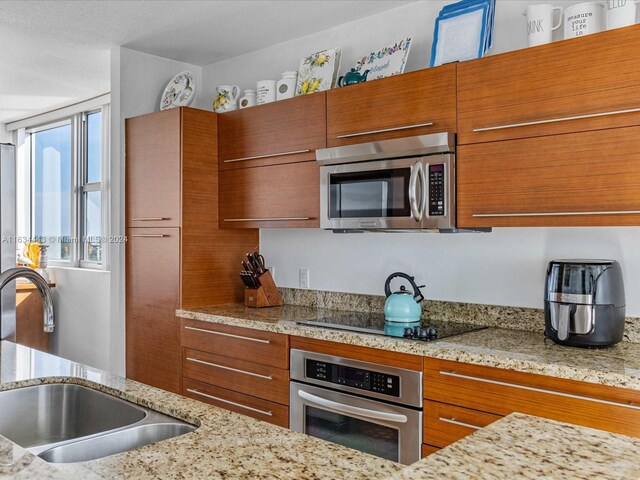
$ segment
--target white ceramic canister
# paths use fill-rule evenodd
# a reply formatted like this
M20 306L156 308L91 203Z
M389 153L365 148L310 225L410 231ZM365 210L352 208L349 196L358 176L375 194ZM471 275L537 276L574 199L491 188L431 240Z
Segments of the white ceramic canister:
M603 30L604 20L604 4L597 2L585 2L565 8L564 23L564 38L567 39L597 33Z
M277 88L277 100L280 100L292 98L295 96L295 90L297 79L297 71L290 71L282 73L282 79L278 81L276 86Z
M245 90L243 95L239 101L239 108L241 109L253 106L255 106L257 102L256 95L256 90L249 89Z
M606 26L607 30L633 25L636 21L637 0L606 0Z
M563 8L554 6L549 4L539 4L528 6L524 14L526 18L527 26L527 32L528 46L531 47L551 43L553 38L553 32L562 26ZM559 19L555 26L553 20L555 11L559 11Z
M257 82L257 103L258 105L272 102L276 100L276 81L272 80L263 80Z

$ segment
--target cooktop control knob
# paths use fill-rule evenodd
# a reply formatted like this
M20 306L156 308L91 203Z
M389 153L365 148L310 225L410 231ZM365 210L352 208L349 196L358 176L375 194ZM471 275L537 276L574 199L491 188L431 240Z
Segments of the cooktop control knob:
M404 328L403 333L403 337L406 338L413 338L413 328L409 328Z
M420 328L417 336L419 340L428 340L428 329L426 328L421 328L421 330Z
M429 340L433 340L437 339L437 330L433 327L429 327L427 330L427 336Z

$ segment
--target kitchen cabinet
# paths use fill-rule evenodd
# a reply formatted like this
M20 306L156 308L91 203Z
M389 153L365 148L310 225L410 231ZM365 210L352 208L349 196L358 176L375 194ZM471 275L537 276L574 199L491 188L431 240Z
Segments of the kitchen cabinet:
M289 337L286 335L219 324L183 319L181 331L183 385L182 390L183 395L284 427L288 427L289 385Z
M326 105L325 92L303 96L225 113L219 117L218 133L220 141L219 152L219 164L221 170L232 169L306 161L315 161L315 149L326 147Z
M456 132L456 63L437 67L327 91L327 146L331 147L439 132Z
M640 126L605 130L459 146L457 156L457 219L459 227L584 226L640 225Z
M175 315L175 309L242 301L244 291L237 277L239 262L245 253L258 247L258 233L255 229L238 232L219 230L218 225L217 114L189 108L177 108L126 120L126 221L127 228L126 263L126 373L129 378L177 393L181 392L181 377L180 324Z
M300 227L304 228L319 227L319 166L314 161L220 171L220 227L237 229L246 228L267 228L284 227L291 228Z
M425 443L433 442L437 447L458 439L463 435L487 424L499 417L518 412L636 437L640 437L640 392L632 390L546 376L430 358L424 358L424 396L427 401L424 408L439 408L428 413L429 417L445 418L437 427L433 426L434 420L425 418Z
M578 38L460 63L458 67L457 110L459 144L464 144L544 136L630 126L640 124L640 26L636 25Z

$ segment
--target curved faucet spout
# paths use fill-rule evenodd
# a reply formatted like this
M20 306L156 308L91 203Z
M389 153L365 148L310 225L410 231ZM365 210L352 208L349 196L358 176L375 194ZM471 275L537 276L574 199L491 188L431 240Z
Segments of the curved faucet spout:
M48 333L54 332L55 326L55 321L52 294L49 285L43 277L32 269L24 267L17 267L8 269L0 274L0 291L10 282L19 278L25 278L31 281L36 287L42 298L44 310L43 325L43 330Z

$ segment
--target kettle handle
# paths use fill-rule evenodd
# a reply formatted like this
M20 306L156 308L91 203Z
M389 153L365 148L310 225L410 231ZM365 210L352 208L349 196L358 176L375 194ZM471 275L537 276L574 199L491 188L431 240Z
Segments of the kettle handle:
M406 279L411 285L413 289L414 293L413 299L419 304L424 298L420 290L421 287L425 287L423 285L419 287L415 282L414 277L408 275L402 272L395 272L388 277L385 282L385 294L387 298L391 295L390 283L393 278L400 277Z

